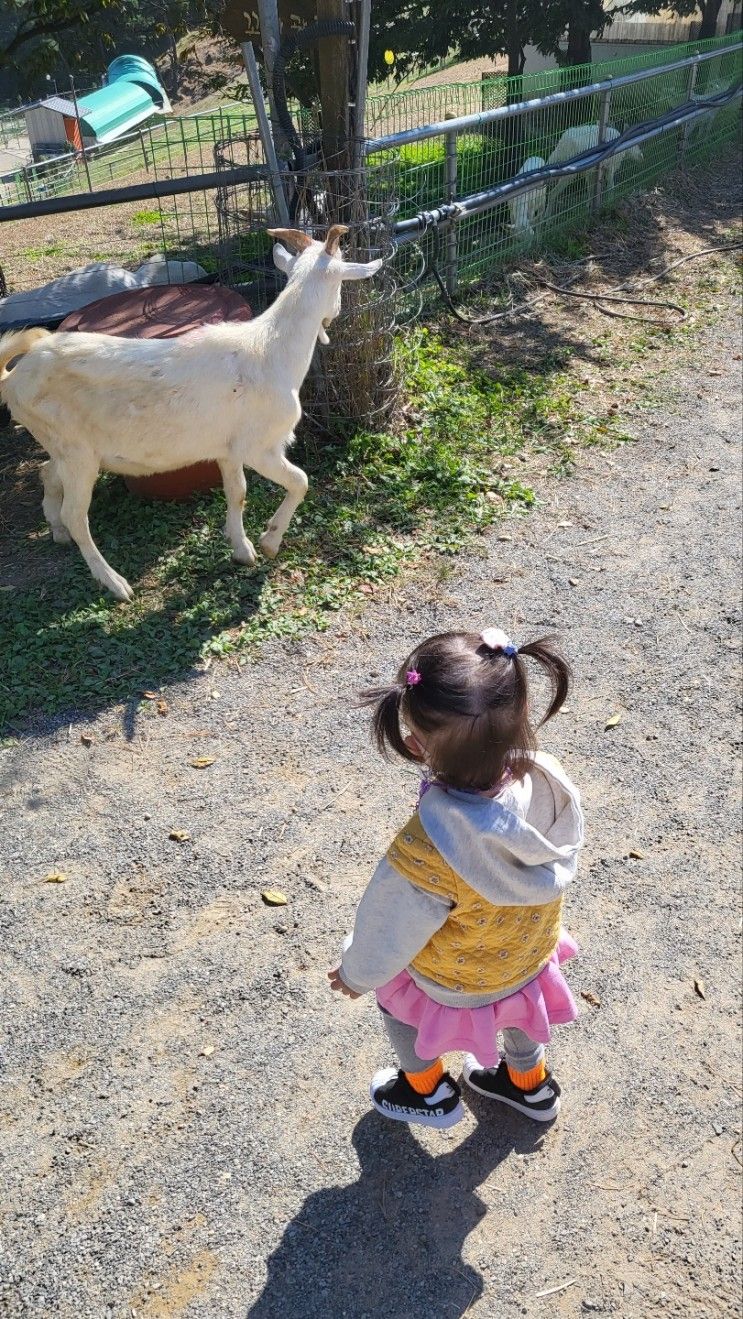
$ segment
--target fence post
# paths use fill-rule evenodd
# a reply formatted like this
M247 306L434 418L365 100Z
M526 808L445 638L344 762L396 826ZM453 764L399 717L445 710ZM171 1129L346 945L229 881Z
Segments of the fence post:
M457 190L457 132L450 132L445 134L445 180L446 202L456 202ZM456 224L450 220L447 231L447 248L445 278L446 288L450 297L456 297L458 268L458 238ZM453 119L457 116L450 112L445 115L445 119Z
M695 87L699 66L699 58L697 54L689 69L687 88L687 102L691 102ZM688 146L688 141L691 128L691 123L687 123L683 126L679 148L679 152L682 157L685 157Z
M603 145L606 140L606 131L608 127L611 103L612 89L610 88L600 94L600 105L598 127L598 145ZM602 161L597 165L592 209L595 213L599 210L602 202L604 182L604 162Z

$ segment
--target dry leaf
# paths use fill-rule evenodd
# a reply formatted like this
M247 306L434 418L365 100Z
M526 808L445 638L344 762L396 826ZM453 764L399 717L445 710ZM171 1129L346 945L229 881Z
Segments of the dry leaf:
M269 890L262 891L261 896L265 904L271 906L280 906L287 905L288 900L285 894L278 890Z
M696 978L694 980L694 988L696 993L702 1000L706 999L705 985L703 980Z
M557 528L569 528L574 525L573 521L569 520L564 520L557 523Z
M181 842L190 841L190 835L187 831L181 830L171 830L168 836L170 840Z
M51 871L45 875L43 882L46 883L52 883L59 884L67 882L68 877L65 873L57 871Z
M152 701L157 700L158 696L158 692L147 690L142 692L143 699Z
M645 855L641 850L637 849L630 849L628 854L629 858L634 859L644 859Z
M91 735L83 732L80 736L80 741L84 747L89 747L94 743L94 739Z
M621 722L622 716L617 713L608 718L605 724L605 731L615 727Z
M157 711L160 716L164 716L168 714L169 710L168 703L164 699L160 699L157 703Z
M202 756L190 761L189 763L191 767L199 769L205 768L215 763L216 757Z
M203 1047L200 1052L200 1056L210 1057L214 1054L216 1046L209 1044Z
M568 579L570 585L575 587L580 584L580 579L572 577Z
M601 1006L601 999L589 989L588 991L580 991L581 997L593 1006L597 1008Z

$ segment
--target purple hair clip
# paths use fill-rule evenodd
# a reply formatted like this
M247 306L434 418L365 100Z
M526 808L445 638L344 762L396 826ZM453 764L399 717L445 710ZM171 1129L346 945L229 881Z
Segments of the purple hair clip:
M480 641L489 649L495 651L501 650L505 656L511 658L518 653L518 648L504 631L498 628L490 627L483 630L480 634Z
M409 688L417 685L423 680L420 672L415 669L411 669L406 672L406 684Z

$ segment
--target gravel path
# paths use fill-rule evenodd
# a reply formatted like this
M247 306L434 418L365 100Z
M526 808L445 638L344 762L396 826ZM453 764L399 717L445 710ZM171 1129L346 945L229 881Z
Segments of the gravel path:
M475 553L300 647L275 647L243 674L221 668L167 693L168 714L116 710L3 750L2 1027L0 1311L5 1315L89 1319L443 1319L596 1314L714 1316L738 1313L739 1058L736 1029L739 970L737 721L740 515L739 341L734 328L711 327L664 411L644 415L638 444L613 455L587 454L577 477L545 486L537 514L505 525ZM447 1135L395 1127L367 1110L368 1075L388 1059L372 1003L336 1001L324 980L371 867L415 795L411 777L374 759L349 692L393 668L410 643L437 628L493 622L523 637L558 627L576 664L577 691L546 740L583 788L590 836L568 918L584 952L569 974L575 991L593 994L577 1026L559 1031L552 1056L565 1092L563 1114L547 1133L471 1098L464 1123ZM289 906L269 910L259 898L267 886L284 890ZM67 874L66 883L41 882L52 869Z

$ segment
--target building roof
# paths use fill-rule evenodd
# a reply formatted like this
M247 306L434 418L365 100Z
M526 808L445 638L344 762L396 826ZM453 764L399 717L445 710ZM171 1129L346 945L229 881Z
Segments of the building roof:
M71 101L59 96L52 96L38 102L34 106L26 107L31 109L39 107L51 110L66 116L75 117L76 113L74 103Z

